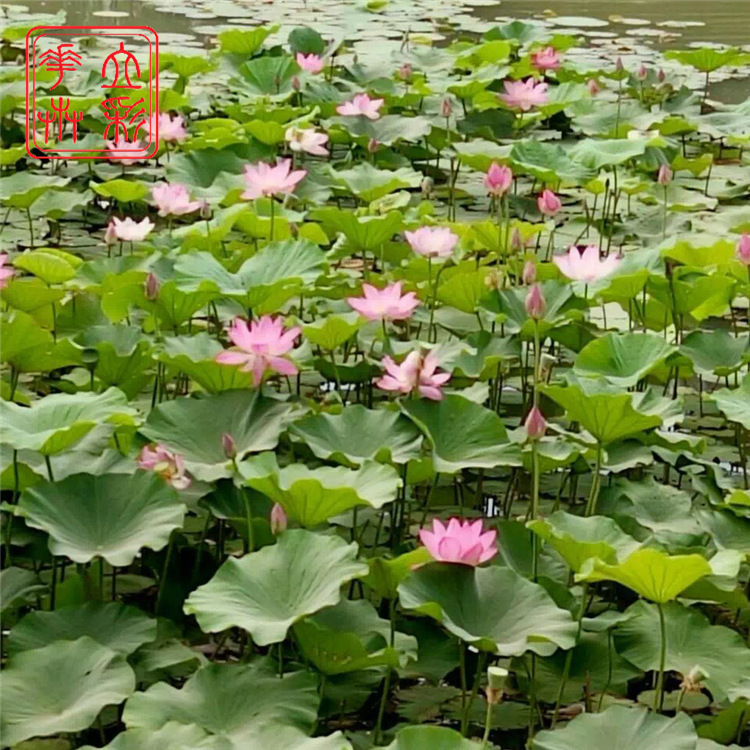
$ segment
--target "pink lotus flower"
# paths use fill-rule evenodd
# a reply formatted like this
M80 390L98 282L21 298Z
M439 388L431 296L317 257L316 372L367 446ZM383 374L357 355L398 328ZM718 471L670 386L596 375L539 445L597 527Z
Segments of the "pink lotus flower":
M490 166L486 174L483 179L484 184L489 194L496 197L500 197L506 193L511 187L513 180L513 174L511 168L505 165L501 166L494 162Z
M369 320L404 320L409 318L420 303L414 292L409 292L401 296L402 283L400 281L380 289L368 284L363 284L363 291L364 297L347 297L348 304L361 315Z
M524 427L528 437L531 440L536 440L541 438L545 435L547 427L547 423L542 413L535 405L530 411L524 423Z
M591 245L581 251L575 246L571 246L565 255L556 256L552 259L562 273L570 279L587 283L591 283L601 279L613 273L622 259L613 254L602 259L598 245Z
M300 52L298 52L296 56L296 62L301 69L312 74L316 74L322 71L325 66L325 61L319 56L315 54L310 54L306 55Z
M504 81L505 94L500 94L500 99L509 107L513 109L519 109L524 112L530 111L533 107L544 105L548 100L547 89L549 85L545 82L541 82L537 83L533 78L529 78L524 81Z
M159 216L165 217L169 215L182 215L191 213L200 209L202 204L201 201L191 201L189 191L185 185L179 184L160 183L152 188L152 197L158 209Z
M173 142L183 142L188 136L187 131L184 125L184 116L178 115L173 118L167 113L158 115L158 133L160 141Z
M112 221L114 225L114 233L117 239L121 241L137 242L143 241L154 228L154 224L146 216L141 222L135 222L132 218L128 217L123 220L113 217Z
M190 486L191 480L186 474L182 456L171 451L161 443L154 446L144 446L137 457L137 465L144 470L153 471L168 482L176 489L185 489Z
M546 310L546 301L541 290L541 288L538 284L534 284L528 291L525 301L525 309L530 318L537 320L541 319L544 315Z
M0 289L5 288L7 285L9 280L15 273L15 269L10 267L4 267L9 257L7 253L0 253Z
M558 196L552 191L545 189L537 199L537 205L539 210L543 215L553 217L562 209L562 204Z
M285 531L288 525L288 518L282 506L277 502L274 504L270 513L270 524L271 530L274 535L277 535Z
M744 233L741 238L738 240L736 248L736 258L745 265L750 267L750 235Z
M497 553L496 540L497 533L494 529L483 533L483 525L482 520L470 521L453 518L448 521L447 528L439 519L434 519L432 530L421 529L419 533L420 539L435 560L443 562L455 563L476 566L489 560Z
M640 81L644 81L648 76L648 68L643 64L637 69L637 77Z
M112 163L131 164L137 161L146 158L149 148L144 140L137 139L131 142L124 138L119 138L117 142L113 141L105 141L105 146L107 150L107 157Z
M450 378L450 373L444 372L436 372L439 362L436 354L431 351L424 358L419 351L412 351L399 366L390 356L383 357L383 364L387 373L380 378L375 380L375 384L382 389L407 395L416 390L427 399L438 401L442 399L443 395L441 388Z
M364 116L371 120L375 120L379 119L380 115L379 111L384 102L384 99L372 99L365 93L354 95L352 100L339 105L336 110L340 115L347 116Z
M446 258L451 256L456 245L460 238L446 227L433 227L423 226L413 232L409 231L404 232L407 241L414 252L426 258Z
M534 262L529 260L525 264L523 268L522 275L522 280L525 285L530 285L535 283L537 278L537 270L536 266Z
M587 87L589 92L592 97L599 93L602 89L597 80L592 78L587 81Z
M242 198L253 200L264 196L268 197L280 194L288 194L293 192L296 186L307 174L306 170L299 170L291 171L292 159L279 160L275 166L262 162L246 166L244 176L247 188L241 195Z
M673 178L673 173L669 166L665 164L661 164L659 168L657 176L657 182L661 185L665 187L669 185Z
M306 129L302 129L291 127L286 130L285 134L285 138L289 143L291 150L297 152L305 152L314 155L327 156L329 152L324 146L328 141L328 135L324 133L318 133L312 128Z
M542 71L550 70L554 70L560 67L560 57L557 51L553 47L549 46L543 49L535 51L532 55L532 64L538 69Z
M113 244L118 241L116 229L114 221L110 221L105 231L104 238L105 244L109 245Z
M236 317L229 331L229 338L235 346L216 355L215 361L224 364L241 366L241 372L253 372L253 381L255 388L260 385L266 372L271 371L283 375L296 375L298 370L294 363L284 357L293 349L301 328L295 327L284 331L283 320L266 314L258 321L252 321L249 327L243 319Z

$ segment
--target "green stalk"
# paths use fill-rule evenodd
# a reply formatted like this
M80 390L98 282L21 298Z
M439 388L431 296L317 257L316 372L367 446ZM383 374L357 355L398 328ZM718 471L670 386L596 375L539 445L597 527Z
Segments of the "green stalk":
M666 659L666 650L667 640L666 626L663 609L663 605L657 602L660 626L660 661L654 698L653 710L661 712L663 708L664 694L664 675Z
M470 710L477 695L486 657L485 652L480 652L477 663L477 671L473 683L471 692L468 699L465 704L462 715L461 726L461 735L466 736L468 731Z
M165 589L165 584L172 556L175 543L175 535L173 532L170 537L158 589L154 612L158 615L160 611Z
M586 505L585 516L588 517L595 514L599 495L601 480L600 476L603 453L603 449L601 443L597 443L597 452L593 479L590 494Z
M487 706L485 718L485 724L483 737L481 746L482 750L486 750L489 741L489 737L491 729L492 709L492 703L487 699Z

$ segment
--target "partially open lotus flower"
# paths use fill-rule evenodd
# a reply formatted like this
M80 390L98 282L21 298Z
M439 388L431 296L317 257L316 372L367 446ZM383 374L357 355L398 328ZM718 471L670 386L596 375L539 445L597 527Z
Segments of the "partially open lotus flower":
M244 176L247 188L240 196L251 201L261 197L268 197L293 193L297 185L307 174L306 170L292 170L292 159L283 159L272 165L262 162L246 166Z
M554 257L553 260L563 274L571 280L593 283L613 273L620 264L620 258L613 253L603 259L601 256L599 245L587 246L582 252L575 246L571 246L566 254Z
M128 217L123 220L114 217L112 221L114 229L113 230L115 236L119 241L134 242L143 241L150 233L154 229L154 224L146 217L139 222L135 222L132 218Z
M255 387L261 385L265 373L272 372L288 376L297 374L298 370L295 364L287 358L301 332L299 327L294 327L285 331L282 319L266 315L258 321L252 321L249 326L243 319L236 317L228 334L235 347L216 354L215 361L222 364L239 366L242 371L252 373Z
M447 258L451 256L460 238L447 227L432 227L424 226L412 232L407 230L404 234L408 243L414 252L426 258Z
M547 90L549 85L545 82L536 82L533 78L529 78L524 81L504 81L505 92L498 97L511 109L518 109L524 112L528 112L533 108L546 104L548 100Z
M140 469L154 472L164 479L176 489L185 489L191 485L191 479L187 476L182 456L170 450L160 443L155 445L144 446L137 457L137 463Z
M560 67L561 61L559 53L553 47L549 46L533 52L531 57L533 65L540 71L555 70Z
M300 52L296 56L296 61L300 68L305 71L312 74L316 74L322 71L325 66L325 60L318 55L310 53L306 55Z
M371 120L377 120L380 116L380 109L384 103L384 99L371 99L365 92L354 96L352 100L339 105L336 110L340 115L347 116L363 116Z
M484 532L482 520L471 521L451 518L446 526L438 519L434 519L432 529L421 529L419 535L422 542L436 561L462 564L472 566L476 566L489 560L497 553L496 538L497 532L493 530Z
M483 179L484 184L489 195L496 197L501 197L509 190L513 182L513 174L511 169L506 165L499 165L493 161Z
M545 189L537 199L537 206L539 210L543 215L551 217L555 216L562 209L562 204L560 198L552 191Z
M362 316L370 320L404 320L409 318L420 303L414 292L409 292L402 295L402 282L399 281L380 289L369 284L363 284L363 297L347 297L347 303Z
M437 372L439 361L436 353L431 351L423 357L420 351L414 351L409 353L402 363L398 364L389 356L383 357L383 365L386 371L385 375L375 381L377 386L384 390L396 392L406 395L416 391L427 399L438 401L443 398L442 387L451 377L449 372Z
M8 253L0 253L0 289L5 287L10 279L15 273L15 269L11 267L7 267L6 265L8 258Z
M162 183L152 187L152 197L158 209L159 216L165 217L188 214L201 209L202 202L197 200L194 201L190 199L190 194L186 186L178 183L171 184L167 183Z
M750 266L750 234L743 234L736 244L736 258L742 263L747 266Z

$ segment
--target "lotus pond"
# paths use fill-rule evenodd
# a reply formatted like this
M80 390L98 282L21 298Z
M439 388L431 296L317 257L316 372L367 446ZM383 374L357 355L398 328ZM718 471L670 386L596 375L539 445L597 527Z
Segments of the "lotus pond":
M248 10L242 3L188 3L180 14L204 25L161 34L158 157L150 160L43 163L26 155L24 38L29 28L66 19L5 6L2 52L0 323L0 490L2 494L2 660L0 745L25 750L364 750L380 746L398 750L733 750L750 745L750 320L750 99L721 103L713 86L748 78L750 54L740 48L661 39L661 52L633 33L631 46L581 16L487 23L459 2L404 7L377 2L351 8L337 29L324 21L332 9L290 4L278 19L271 3ZM84 110L78 139L101 139L105 122L97 92L95 43L81 46L83 66L56 88Z

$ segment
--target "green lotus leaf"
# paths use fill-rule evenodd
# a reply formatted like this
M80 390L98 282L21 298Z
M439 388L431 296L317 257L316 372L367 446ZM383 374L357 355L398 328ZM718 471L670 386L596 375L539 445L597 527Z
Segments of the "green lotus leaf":
M616 563L618 557L624 556L638 545L636 541L624 533L614 520L600 516L586 518L573 515L564 511L556 511L546 519L530 521L527 525L561 555L573 572L578 573L588 559L596 558L609 563Z
M736 550L746 554L750 554L750 520L739 517L729 510L705 509L696 511L697 517L701 524L710 534L717 548L721 550Z
M47 191L62 189L73 179L69 177L54 176L44 173L36 173L30 170L16 172L10 176L0 179L0 199L4 205L19 209L27 209Z
M709 73L725 66L742 64L746 56L737 49L732 47L722 50L711 47L702 47L691 50L669 50L663 55L668 59L674 59L684 64L689 65L704 73Z
M318 346L327 351L333 351L350 339L363 325L362 318L354 312L346 314L325 316L303 326L303 334L312 344Z
M705 675L702 681L717 703L726 700L728 693L750 674L750 652L738 633L724 626L714 625L699 611L673 602L663 606L666 628L666 653L665 670L678 672L682 676L688 675L694 667L700 666ZM641 670L659 670L661 646L659 618L657 608L639 600L626 610L633 616L614 631L614 638L617 651Z
M31 407L24 407L4 401L0 402L0 443L11 445L17 450L24 449L37 451L47 456L55 455L70 448L89 433L98 424L132 424L135 410L128 405L126 395L115 388L110 388L100 394L85 392L74 394L53 394L33 403Z
M418 456L422 439L421 434L414 424L399 413L383 409L371 410L359 404L353 404L338 414L322 414L306 417L294 423L290 429L291 435L304 441L317 457L354 467L361 465L365 460L370 460L402 464Z
M432 563L416 570L400 584L398 591L402 607L431 617L441 623L449 632L475 647L504 656L519 656L528 651L548 657L558 648L569 649L575 644L576 626L569 612L558 608L544 589L509 569L497 567L476 568L458 564Z
M64 732L77 732L88 728L104 706L122 703L135 689L135 676L125 657L84 636L74 641L64 641L17 654L5 670L0 690L3 705L2 722L3 743L14 745L32 737L42 737Z
M239 470L245 481L246 485L265 495L281 505L289 517L306 527L314 527L334 516L361 505L368 505L378 509L395 499L402 481L393 467L365 460L359 469L353 470L342 467L320 467L312 469L298 462L279 469L275 453L263 453L239 463Z
M162 443L184 456L187 469L197 478L208 481L231 476L234 471L222 447L222 436L227 433L234 439L239 459L247 453L266 451L275 448L292 412L292 405L264 396L257 390L232 390L214 394L164 402L152 409L140 432L152 441Z
M743 363L750 355L750 337L734 337L728 332L720 329L712 331L694 331L685 337L680 346L680 353L689 359L695 371L703 375L713 374L719 377L726 377L740 369Z
M281 55L277 56L265 56L253 59L240 65L239 71L242 76L242 81L237 83L244 96L257 97L268 97L273 101L285 100L293 91L292 78L299 73L299 68L294 58L288 55Z
M692 721L686 713L681 713L670 719L642 708L632 708L615 705L601 713L580 715L562 729L540 731L531 742L532 750L612 750L686 750L695 750L698 739Z
M104 746L104 750L233 750L233 745L229 739L216 735L211 735L199 726L192 724L182 724L175 722L169 722L157 730L139 728L129 729L117 735L113 741ZM98 750L94 746L86 745L78 750Z
M643 155L646 149L646 141L642 139L616 139L602 140L587 138L576 144L569 152L571 159L589 168L599 171L604 167L622 164Z
M490 468L501 466L520 465L520 453L517 446L510 444L502 421L496 413L459 395L449 395L438 402L423 399L400 402L401 409L422 431L432 443L432 455L435 471L452 474L469 467Z
M52 612L36 611L28 614L14 626L7 643L8 654L44 647L58 641L70 641L86 636L118 653L128 656L143 644L155 640L157 633L157 622L135 607L126 606L118 602L103 603L89 602L77 607L65 607Z
M294 625L294 636L304 655L320 672L327 675L340 674L381 666L396 668L405 665L409 659L415 660L417 656L417 638L395 631L392 647L390 643L391 630L389 621L379 617L373 605L364 600L353 601L344 600L335 606L325 609L310 617L303 619Z
M344 186L349 192L368 203L400 189L418 187L422 179L422 174L406 167L394 171L377 169L368 162L364 162L348 170L331 170L331 177L338 183Z
M149 195L149 187L145 184L137 181L118 178L102 183L91 182L90 187L99 195L106 198L111 198L120 203L134 203L142 200Z
M164 350L159 356L159 360L180 370L207 392L212 393L251 388L253 383L252 373L243 372L240 367L229 367L215 361L215 356L225 348L205 331L194 336L178 336L167 338L164 342Z
M513 167L519 171L524 172L545 183L552 184L562 180L573 184L582 185L586 183L596 175L595 170L583 164L575 162L560 144L532 140L522 140L514 143L510 151L510 160Z
M543 392L566 410L568 419L579 423L599 442L606 445L661 425L677 416L680 412L679 403L659 397L652 391L629 393L603 387L597 380L579 379L566 386L557 385L543 386Z
M64 256L68 255L49 250L42 249L28 251L14 259L13 263L15 267L26 271L39 278L47 284L60 284L74 277L76 272L75 266Z
M727 419L745 426L750 425L750 375L746 375L739 388L733 389L722 389L713 393L712 397Z
M421 546L416 549L393 558L373 557L368 560L369 572L362 580L380 596L386 599L395 599L398 594L398 587L405 578L416 568L433 560L427 548Z
M218 36L221 52L250 57L256 53L262 46L266 38L277 30L276 26L263 26L247 30L234 28L222 31Z
M431 125L426 118L418 116L407 117L402 115L385 115L374 121L361 117L356 118L348 117L334 118L334 122L365 145L372 140L389 147L398 141L418 142L431 131Z
M282 641L293 624L306 616L339 602L341 586L352 579L367 574L367 566L356 560L358 545L345 543L340 537L317 534L300 529L284 531L276 544L246 555L242 559L228 558L211 580L191 593L184 606L185 613L195 615L201 628L206 632L218 632L230 627L240 627L249 632L256 644L263 646Z
M661 337L645 333L609 333L592 341L581 350L575 360L574 369L577 374L583 376L602 376L609 382L624 388L635 386L638 382L659 366L671 355L678 350Z
M409 726L400 730L394 742L387 746L386 750L476 750L476 743L465 738L457 731L444 727L424 725L422 726Z
M173 722L182 725L195 725L212 735L228 740L233 749L275 747L274 732L283 734L288 730L296 730L299 739L312 732L316 720L319 700L316 677L309 671L290 672L279 677L269 660L259 659L249 664L208 664L194 673L180 689L162 682L132 696L125 705L123 720L128 729L140 728L156 731Z
M102 475L76 474L54 483L43 482L26 489L20 496L17 513L24 517L28 526L49 533L49 550L55 555L65 555L75 562L86 563L99 556L114 566L129 565L144 546L158 551L166 545L173 530L181 526L186 509L178 500L173 488L153 473L137 472L133 474L106 474Z
M380 251L382 245L391 239L395 233L401 229L403 222L403 217L399 211L391 211L383 216L371 216L359 217L350 212L331 207L326 207L317 210L314 214L314 218L322 222L324 228L334 234L339 233L344 235L352 251Z
M25 312L18 310L5 314L0 318L0 360L10 365L18 372L43 372L79 363L80 353L67 339L55 342L51 334L39 326L35 320ZM7 289L17 286L18 282L13 282Z
M463 269L459 272L450 274L444 282L438 287L437 294L438 300L443 303L469 314L474 314L480 301L487 293L487 286L485 281L489 271L483 268L475 270L473 261L467 269Z
M9 567L0 572L0 613L26 604L36 595L41 594L46 588L37 574L33 571L18 567Z
M35 277L20 277L12 280L1 292L2 298L10 308L28 313L37 311L41 308L51 309L51 305L62 299L66 293L64 289L57 287L50 287L39 278Z
M673 600L684 590L703 577L712 575L713 570L705 558L697 554L671 556L656 549L642 548L633 552L621 562L616 564L608 564L597 559L590 559L584 565L580 573L575 576L578 581L599 581L608 580L615 581L629 588L645 598L658 603L663 603Z

